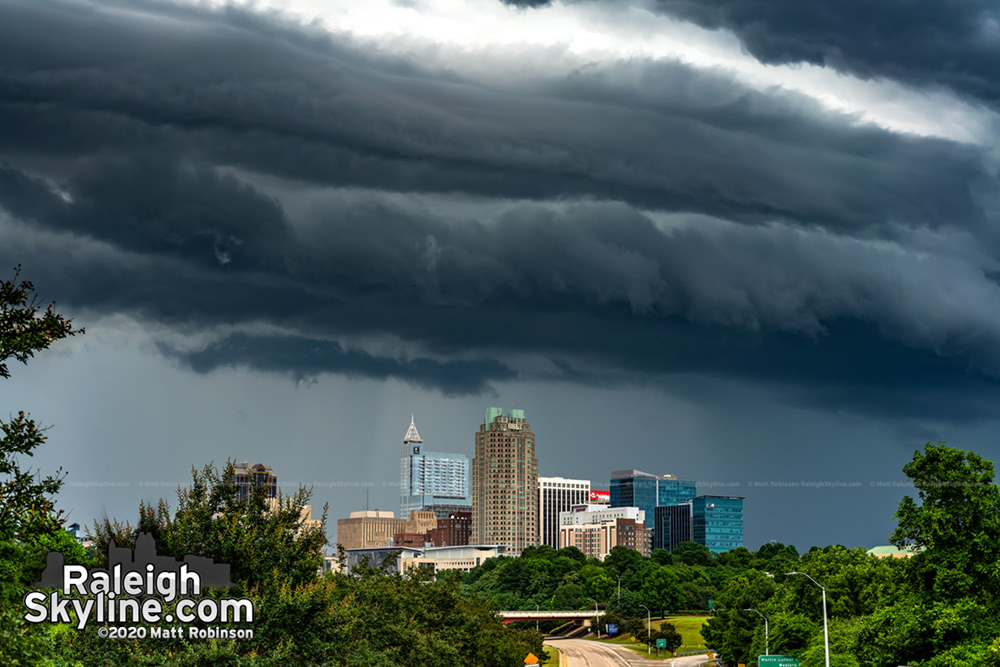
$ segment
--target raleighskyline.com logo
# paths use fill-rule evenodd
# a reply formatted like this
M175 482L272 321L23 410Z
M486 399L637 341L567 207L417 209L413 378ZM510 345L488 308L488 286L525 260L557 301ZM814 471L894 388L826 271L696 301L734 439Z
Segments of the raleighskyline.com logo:
M54 590L29 592L24 599L26 622L74 624L81 631L91 623L103 625L97 631L101 637L126 639L157 638L232 639L253 637L253 629L248 627L235 628L205 625L216 623L247 625L254 621L254 603L246 598L222 598L201 596L207 588L231 588L230 565L216 563L210 558L186 555L183 561L157 555L155 541L150 533L142 533L137 537L135 550L119 547L113 541L108 548L108 569L65 564L62 553L51 551L37 588Z

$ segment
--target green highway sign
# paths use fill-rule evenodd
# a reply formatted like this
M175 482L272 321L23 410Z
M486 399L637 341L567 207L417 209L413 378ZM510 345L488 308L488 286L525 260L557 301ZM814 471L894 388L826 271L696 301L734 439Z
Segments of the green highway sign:
M658 649L661 648L665 648L666 646L666 639L662 638L658 638L656 641L656 645Z
M800 661L793 657L777 655L763 655L758 657L758 667L799 667Z

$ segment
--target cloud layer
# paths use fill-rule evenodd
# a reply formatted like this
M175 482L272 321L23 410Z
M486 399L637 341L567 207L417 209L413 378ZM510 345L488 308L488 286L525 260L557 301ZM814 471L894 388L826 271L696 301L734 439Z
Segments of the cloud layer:
M1000 366L1000 289L996 281L998 183L984 147L900 134L864 124L787 90L754 91L724 72L650 59L607 60L519 79L486 79L434 65L442 56L389 56L356 39L247 10L144 3L126 10L114 3L11 2L0 10L0 262L20 263L61 302L97 315L119 313L184 332L199 344L159 348L197 373L236 365L303 378L322 373L403 380L451 394L489 392L492 383L516 379L669 384L678 373L722 376L762 383L797 400L857 410L968 419L994 415ZM662 10L740 33L736 4L719 3L714 13L661 1ZM818 45L804 18L780 33ZM749 47L778 58L814 58L789 47ZM761 9L762 45L773 19Z

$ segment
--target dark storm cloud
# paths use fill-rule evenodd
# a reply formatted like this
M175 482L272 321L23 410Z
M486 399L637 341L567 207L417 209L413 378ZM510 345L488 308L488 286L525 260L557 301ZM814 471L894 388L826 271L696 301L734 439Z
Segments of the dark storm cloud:
M1000 287L978 272L952 260L921 257L842 238L779 227L743 227L722 223L662 232L645 216L622 205L582 205L553 210L535 206L516 206L494 223L451 222L386 203L373 194L368 201L327 202L325 219L300 230L271 252L284 258L280 266L236 257L226 265L184 260L167 251L109 262L105 253L76 247L73 261L48 277L47 288L75 306L108 312L125 312L194 332L263 321L300 333L293 335L236 334L194 351L162 349L199 372L236 365L306 377L322 372L398 378L453 393L474 392L511 377L514 369L500 360L528 353L554 359L555 377L585 383L664 378L680 373L751 379L787 388L794 402L845 405L861 411L903 413L918 407L921 414L948 418L993 415L1000 360L998 308ZM30 240L0 250L0 260L42 266L67 240L63 234L42 242L22 229ZM418 347L406 358L344 348L330 337L387 335ZM967 310L952 302L957 294L982 308ZM531 369L520 369L520 378L538 377Z
M773 64L804 62L823 65L866 78L886 78L920 86L945 86L961 94L996 105L1000 100L1000 8L990 0L926 0L916 3L899 0L720 0L654 0L654 5L662 11L707 27L727 29L735 33L749 52L762 62Z
M952 243L995 249L989 207L998 190L976 147L891 133L825 112L813 103L782 91L754 92L719 74L639 59L495 86L400 58L372 55L358 44L245 11L134 5L128 13L113 5L14 2L0 8L0 205L7 213L0 262L48 267L36 281L60 301L96 313L125 313L215 342L160 349L198 372L238 365L305 378L323 372L405 380L453 394L486 391L497 381L556 377L573 382L648 380L667 383L672 374L706 374L771 383L799 401L879 412L934 414L948 419L993 415L1000 364L1000 289L977 264L953 255L908 250L909 234L919 232ZM457 213L457 194L490 199L496 213ZM684 215L669 229L653 220L662 211L707 213L725 220ZM293 217L282 202L313 195L318 203ZM364 343L389 338L402 350L394 354ZM532 370L524 359L550 359L551 370ZM448 195L407 201L398 192ZM344 194L342 186L365 186L368 193Z
M648 7L709 29L723 29L734 33L748 52L764 64L808 63L828 67L867 79L890 79L920 87L943 87L994 106L1000 103L1000 8L990 0L927 0L917 3L897 0L674 0L649 0ZM551 0L500 0L505 4L534 9L551 4Z
M290 374L297 380L308 379L325 372L382 380L392 378L423 384L442 391L446 395L483 393L489 389L487 380L499 381L513 378L515 374L500 363L488 360L439 362L423 359L406 360L378 357L356 350L346 350L338 343L296 337L256 336L234 334L197 352L181 352L164 347L163 351L178 358L193 370L203 373L225 366L248 366L256 369Z
M147 155L103 157L81 160L79 172L72 182L72 193L63 192L8 165L0 164L0 198L2 205L14 215L48 227L92 236L136 252L173 254L205 263L228 264L238 255L243 266L275 261L272 250L288 243L289 229L280 206L229 175L221 175L203 165L180 163L163 154Z
M955 222L986 227L980 202L969 193L970 183L996 189L977 149L948 142L900 136L871 127L859 127L801 97L776 91L766 94L747 89L722 74L702 72L685 65L637 60L582 68L568 75L541 76L534 82L489 85L412 61L375 56L343 37L331 38L237 10L216 13L151 5L156 21L137 13L117 13L107 6L16 3L0 8L0 63L0 149L13 161L57 160L66 171L90 168L78 158L109 152L174 153L198 163L227 164L295 179L402 191L457 192L508 198L595 197L625 201L642 207L701 212L753 223L782 217L800 224L851 230L892 222L934 227Z

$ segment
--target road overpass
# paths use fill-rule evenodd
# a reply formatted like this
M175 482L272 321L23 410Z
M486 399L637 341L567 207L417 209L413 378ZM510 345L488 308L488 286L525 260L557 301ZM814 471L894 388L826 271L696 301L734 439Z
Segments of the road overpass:
M504 624L519 621L533 621L566 620L585 621L604 615L604 611L585 610L563 611L532 610L530 611L502 611L498 612L502 619Z

